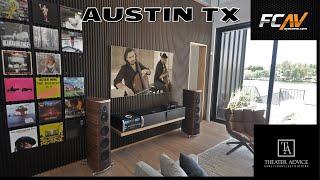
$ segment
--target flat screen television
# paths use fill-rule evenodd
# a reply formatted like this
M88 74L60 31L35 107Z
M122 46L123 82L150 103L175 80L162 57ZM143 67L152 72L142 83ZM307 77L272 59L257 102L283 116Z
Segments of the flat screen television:
M116 46L112 46L111 51L111 98L140 95L162 93L171 92L173 84L172 83L172 78L173 60L174 54L169 52L149 50Z

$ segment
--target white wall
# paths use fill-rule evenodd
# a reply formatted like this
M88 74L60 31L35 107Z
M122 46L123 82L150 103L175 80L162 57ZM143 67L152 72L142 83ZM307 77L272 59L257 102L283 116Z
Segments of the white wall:
M214 14L215 20L214 18L215 22L213 23L212 34L212 43L210 57L209 73L208 88L208 98L206 108L207 109L206 114L206 121L210 121L211 104L212 90L213 77L214 61L215 61L214 56L215 51L215 46L216 28L224 27L236 24L248 22L250 21L250 13L251 9L250 5L250 0L220 0L219 8L220 7L226 7L230 9L230 8L235 7L240 8L240 9L236 15L236 16L241 20L236 23L233 23L230 19L228 23L225 23L219 20L224 16L224 13L220 11L220 12ZM213 6L218 6L217 1L213 0L214 1L212 5Z
M193 45L191 43L190 48L190 52L189 69L189 85L188 89L197 90L198 88L198 71L199 57L199 46Z

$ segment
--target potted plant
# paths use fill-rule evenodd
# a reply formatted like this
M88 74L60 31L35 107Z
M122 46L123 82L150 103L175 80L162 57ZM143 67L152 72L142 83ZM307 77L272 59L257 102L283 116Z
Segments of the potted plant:
M251 90L247 88L243 88L238 90L234 93L233 93L229 101L227 108L232 110L235 109L243 108L249 106L256 98L252 96Z
M254 97L252 94L251 90L248 88L244 87L244 88L238 90L232 94L226 109L225 113L225 117L228 118L230 117L230 112L231 114L232 110L246 108L247 106L248 108L250 104L255 101L257 97Z

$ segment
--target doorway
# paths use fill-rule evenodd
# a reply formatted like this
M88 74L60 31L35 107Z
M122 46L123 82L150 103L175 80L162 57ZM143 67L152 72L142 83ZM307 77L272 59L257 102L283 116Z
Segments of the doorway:
M204 106L206 98L204 98L205 92L206 67L207 45L191 42L190 45L190 51L189 66L188 87L189 90L202 90L201 109L200 118L203 119L204 110Z

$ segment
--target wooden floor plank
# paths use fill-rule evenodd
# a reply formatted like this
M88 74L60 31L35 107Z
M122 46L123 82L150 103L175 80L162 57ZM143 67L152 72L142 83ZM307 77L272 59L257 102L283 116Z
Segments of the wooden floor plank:
M134 172L135 164L140 161L144 161L156 169L160 169L159 157L163 152L174 160L178 160L181 151L183 154L198 154L210 148L229 137L225 127L225 125L212 122L203 121L201 124L200 134L190 138L179 129L155 138L123 148L118 150L112 151L111 155L112 159L112 167L108 170L98 176L132 176ZM36 175L38 176L92 176L92 172L86 163L86 160L82 160L77 162L61 167Z

